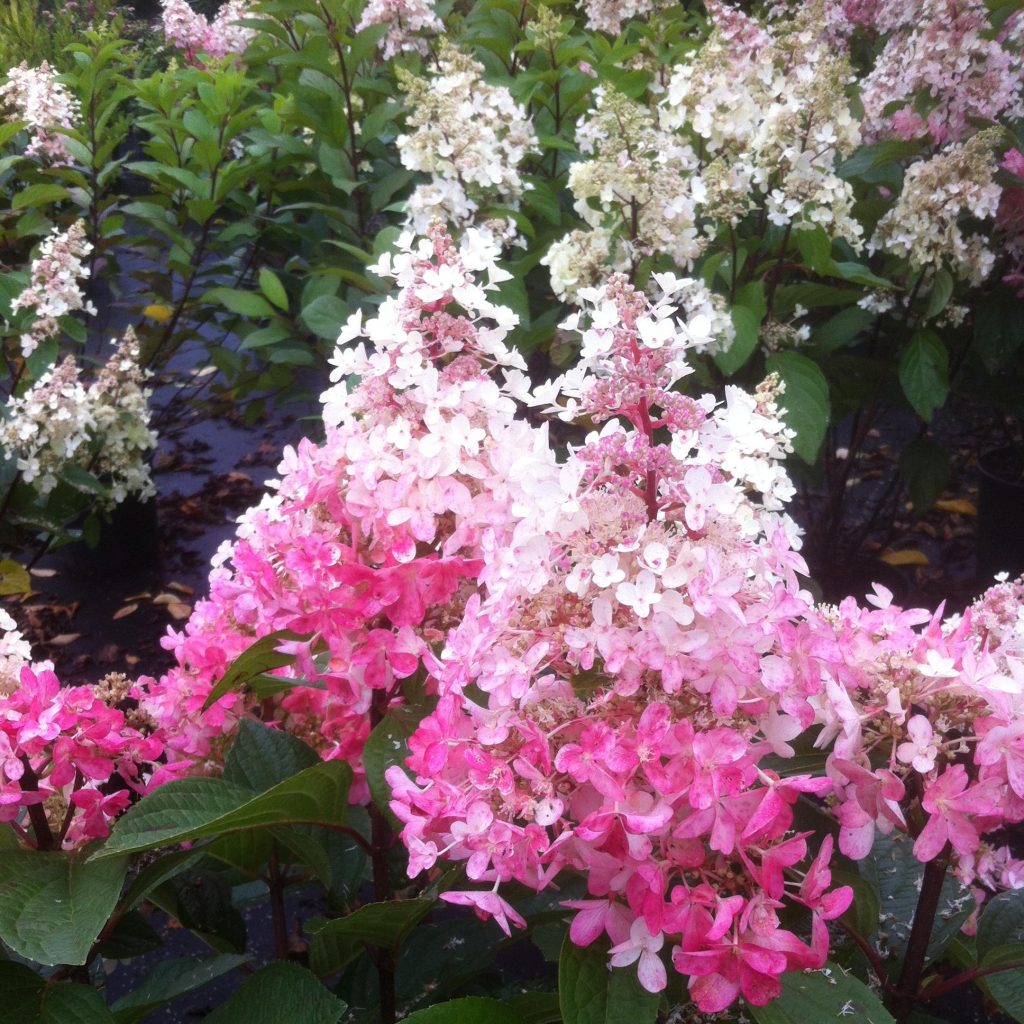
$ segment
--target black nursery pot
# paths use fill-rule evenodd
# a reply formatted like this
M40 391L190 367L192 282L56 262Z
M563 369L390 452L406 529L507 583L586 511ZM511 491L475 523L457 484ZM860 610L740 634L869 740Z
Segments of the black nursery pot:
M988 583L996 573L1007 572L1013 577L1024 573L1024 447L1017 446L990 450L981 454L977 460L980 473L976 547L977 576L980 582Z

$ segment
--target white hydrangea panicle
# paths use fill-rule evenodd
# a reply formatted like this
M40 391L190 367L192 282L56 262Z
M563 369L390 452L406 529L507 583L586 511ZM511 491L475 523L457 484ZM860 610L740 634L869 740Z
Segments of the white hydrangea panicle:
M45 61L36 68L31 68L24 62L8 71L6 79L0 89L0 101L9 108L7 121L26 122L31 137L25 155L38 157L46 162L58 166L71 162L63 132L75 129L81 121L80 103L58 79L55 69Z
M528 154L537 150L537 140L526 110L515 101L507 89L483 81L484 66L442 39L434 73L420 78L400 68L397 76L410 111L407 121L410 130L396 140L404 167L432 175L432 180L415 189L407 204L408 225L416 232L425 235L432 221L443 218L457 234L473 224L506 243L517 240L515 224L505 217L484 218L482 211L493 204L517 210L526 187L519 168Z
M870 251L882 250L906 258L914 269L932 271L945 267L958 279L977 285L987 277L996 261L984 235L964 232L962 222L967 216L982 221L996 216L1002 190L995 178L997 166L992 150L999 140L1000 129L986 129L964 143L956 143L936 155L913 163L906 171L902 190L895 204L878 223L870 243Z
M403 52L417 52L425 57L428 51L428 41L425 35L438 35L444 32L444 25L434 10L435 4L429 0L369 0L356 27L357 31L376 25L387 25L387 31L380 41L379 46L385 60Z
M580 0L579 5L586 14L588 28L617 36L621 32L623 22L634 18L647 16L672 5L672 0Z
M21 338L22 355L27 358L41 342L60 334L58 318L79 310L93 316L97 311L91 302L87 301L78 280L88 278L90 271L81 261L92 252L92 245L85 238L85 222L79 219L64 233L57 227L40 243L37 254L30 267L30 285L12 301L12 310L34 308L37 319Z
M71 464L84 468L101 480L108 490L99 504L110 509L133 493L144 501L156 494L147 460L156 443L156 434L150 429L149 390L143 386L147 375L140 367L138 344L130 327L116 350L88 387L72 355L37 380L23 395L9 399L0 422L0 448L6 457L15 461L23 480L45 496L57 486L64 467Z
M324 422L330 429L346 425L367 411L366 402L375 396L372 387L361 387L359 399L353 396L348 382L355 377L364 383L380 378L382 394L437 388L437 358L472 353L480 365L504 371L510 381L500 389L505 401L518 395L518 383L527 368L521 354L503 341L518 321L516 313L491 301L489 294L511 276L497 265L501 245L489 232L470 227L455 244L439 222L433 223L426 238L407 231L397 241L394 251L385 252L371 269L377 276L394 279L400 290L386 298L372 318L364 321L361 310L353 314L342 329L331 363L331 387L321 395ZM424 330L423 311L430 311L450 327L455 320L433 306L450 296L463 313L460 330L427 335ZM424 271L424 264L436 257L437 266Z
M661 110L661 125L697 137L706 159L701 171L700 213L709 220L713 232L722 220L736 224L757 202L763 203L772 223L797 229L819 226L859 249L863 230L852 214L854 197L850 184L839 177L835 167L861 143L859 126L852 113L845 89L853 74L846 54L821 31L822 1L816 0L760 26L754 19L720 2L710 6L714 28L704 46L674 69Z

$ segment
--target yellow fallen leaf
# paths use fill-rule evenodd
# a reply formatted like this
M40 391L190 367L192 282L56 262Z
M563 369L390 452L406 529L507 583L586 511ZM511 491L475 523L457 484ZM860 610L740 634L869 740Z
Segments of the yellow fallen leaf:
M922 566L930 564L927 555L922 551L915 549L906 549L898 551L886 551L879 556L880 560L891 566L912 565L917 565Z
M175 620L183 620L190 616L192 609L190 605L182 602L175 602L167 605L167 610Z
M68 633L66 634L60 634L49 640L49 644L53 646L66 646L77 640L82 635L78 633Z
M138 610L138 603L128 603L113 614L112 619L117 620L129 616Z
M168 589L182 594L189 595L194 594L194 588L190 586L174 581L172 581L167 584Z
M152 304L144 308L143 314L159 323L163 323L169 320L173 314L173 308L162 304Z
M21 564L9 559L0 561L0 596L11 596L25 593L31 590L31 583L29 573Z
M977 516L977 509L974 503L967 499L951 499L937 501L934 507L940 511L962 515L973 516Z

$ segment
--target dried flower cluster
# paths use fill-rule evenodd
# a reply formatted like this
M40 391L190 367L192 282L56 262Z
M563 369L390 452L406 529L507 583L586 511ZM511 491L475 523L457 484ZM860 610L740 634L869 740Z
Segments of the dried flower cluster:
M998 168L992 150L998 139L998 129L989 129L973 136L966 142L951 145L933 157L915 162L907 170L902 190L893 206L879 222L871 241L871 249L881 249L905 257L915 270L946 268L957 278L979 285L989 274L996 259L985 235L977 233L967 234L961 226L965 216L983 220L996 216L1002 191L994 179Z

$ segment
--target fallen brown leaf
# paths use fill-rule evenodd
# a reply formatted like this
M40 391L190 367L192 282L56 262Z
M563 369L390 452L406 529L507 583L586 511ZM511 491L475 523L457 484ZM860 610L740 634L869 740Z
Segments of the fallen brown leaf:
M132 614L138 610L139 605L136 603L129 603L117 610L112 616L113 620L119 620Z

